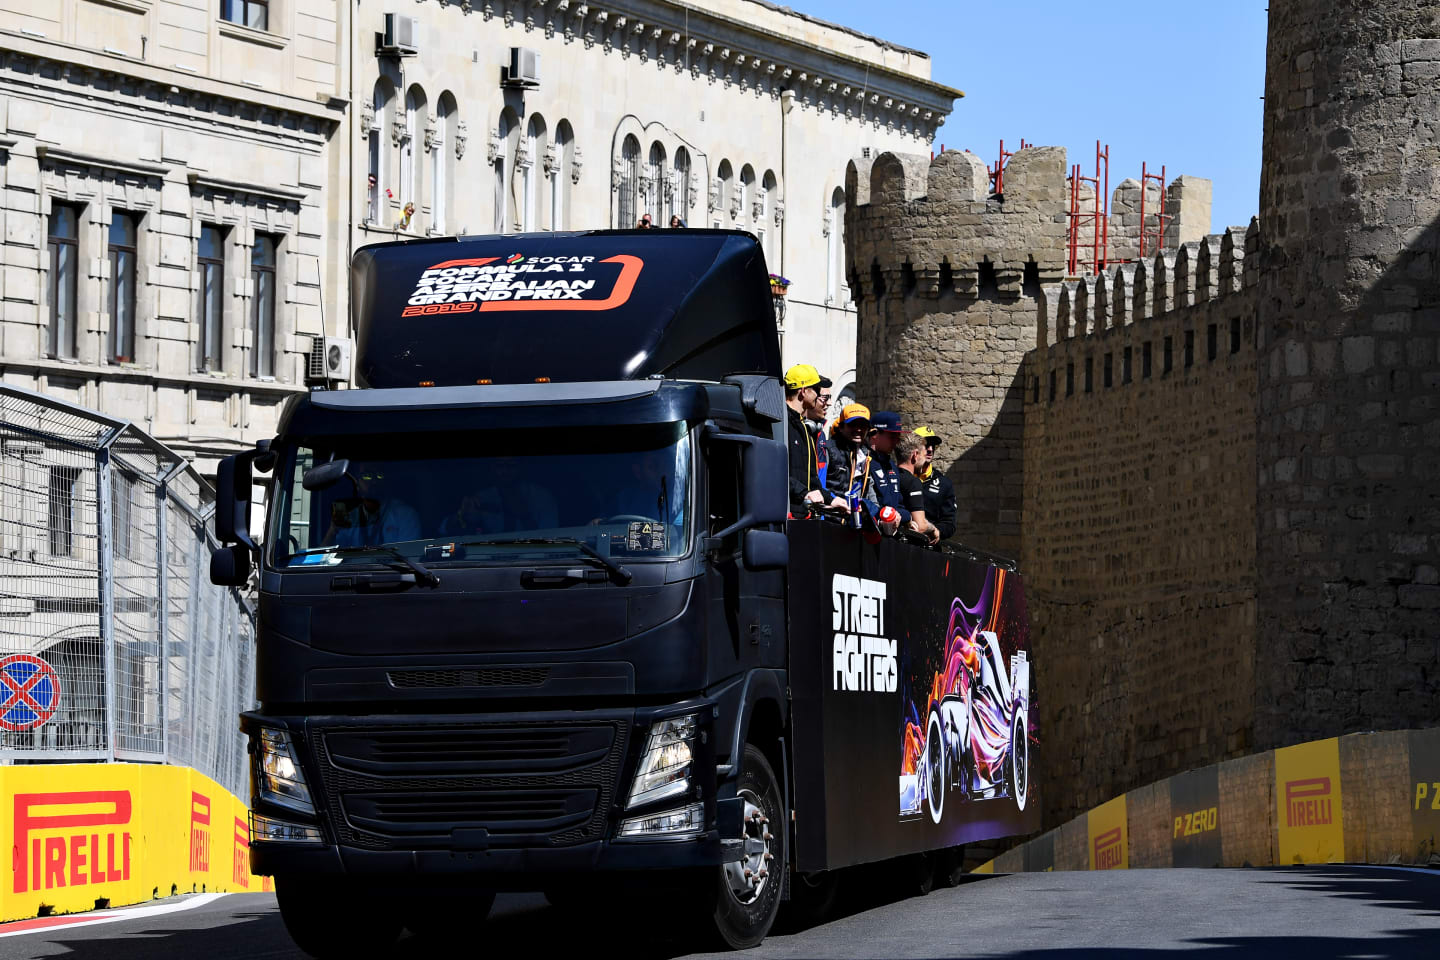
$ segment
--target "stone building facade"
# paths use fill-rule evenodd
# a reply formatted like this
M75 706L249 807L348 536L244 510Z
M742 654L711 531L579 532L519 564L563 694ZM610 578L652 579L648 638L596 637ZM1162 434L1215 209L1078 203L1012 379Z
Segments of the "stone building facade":
M1063 153L1042 147L1015 155L1002 197L988 196L978 160L880 156L869 175L851 178L849 270L861 294L860 376L877 390L866 398L960 430L948 469L962 503L962 539L1018 554L1032 610L1047 818L1050 823L1170 773L1262 749L1358 730L1427 726L1440 717L1440 402L1440 294L1435 267L1440 200L1433 78L1440 75L1440 3L1429 0L1329 3L1279 0L1271 3L1260 218L1248 227L1197 237L1209 190L1183 177L1167 200L1176 248L1087 277L1059 280L1054 250L1066 213L1053 197L1063 178Z
M290 0L266 4L267 20L250 13L252 27L183 0L10 0L0 8L0 188L3 192L3 302L0 306L0 378L128 419L211 471L217 457L272 433L284 397L303 388L302 366L312 335L322 333L321 270L343 251L328 187L337 174L328 145L343 116L336 0ZM224 8L243 21L244 4Z
M347 4L332 0L0 0L0 189L4 196L0 315L0 378L133 421L211 473L218 458L271 434L283 399L304 387L304 367L314 336L348 334L348 257L364 243L441 234L631 227L643 211L663 225L673 211L693 226L741 227L760 235L773 271L792 279L784 326L784 357L816 363L842 387L854 381L854 313L842 268L843 169L850 156L927 147L960 92L933 83L926 55L755 0L601 0L404 0ZM533 83L506 77L513 47L540 55ZM414 18L412 35L385 45L386 14Z
M690 226L745 229L760 237L771 271L792 280L781 332L784 362L812 362L835 381L837 397L854 379L855 312L844 274L842 244L845 163L863 154L925 150L960 92L931 82L928 56L758 0L710 0L702 5L662 0L402 0L387 7L364 5L355 10L350 98L355 105L343 150L348 159L350 245L428 234L631 228L644 213L662 227L676 214ZM376 54L387 11L416 18L415 55ZM512 48L538 53L537 81L527 87L507 80Z

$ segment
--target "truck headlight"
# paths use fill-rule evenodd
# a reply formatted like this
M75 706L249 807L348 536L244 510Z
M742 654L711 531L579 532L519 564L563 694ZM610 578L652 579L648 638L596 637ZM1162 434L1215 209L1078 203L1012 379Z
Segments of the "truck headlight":
M619 830L618 837L635 839L669 837L686 837L702 834L705 825L704 804L696 803L682 808L622 821Z
M689 715L658 721L652 725L645 751L638 767L626 808L632 808L655 801L684 795L690 788L690 774L693 755L692 744L696 736L696 715Z
M287 730L261 726L255 761L256 783L259 797L265 801L303 813L313 815L315 811L310 791Z
M250 837L253 842L324 843L324 837L317 826L294 823L250 812Z

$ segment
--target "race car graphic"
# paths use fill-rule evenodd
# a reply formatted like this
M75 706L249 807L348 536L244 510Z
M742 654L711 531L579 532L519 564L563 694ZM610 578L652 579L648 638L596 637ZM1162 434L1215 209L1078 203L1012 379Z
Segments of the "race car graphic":
M901 816L927 814L936 825L942 821L948 795L957 790L961 800L1011 798L1022 812L1029 798L1029 662L1026 650L1016 649L1006 662L997 628L1006 571L995 569L978 603L972 608L957 598L952 602L941 669L935 671L924 713L911 704L904 725L900 796Z

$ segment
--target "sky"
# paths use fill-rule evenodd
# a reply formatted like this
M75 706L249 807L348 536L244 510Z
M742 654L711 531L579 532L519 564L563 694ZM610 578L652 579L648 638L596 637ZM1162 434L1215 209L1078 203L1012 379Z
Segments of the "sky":
M795 10L929 53L933 80L966 92L936 137L935 147L968 148L993 165L1002 137L1011 151L1022 137L1029 143L1066 146L1070 164L1081 162L1085 176L1094 175L1096 139L1110 146L1110 189L1127 177L1140 178L1142 160L1157 170L1163 163L1168 179L1184 174L1210 178L1214 185L1211 232L1247 223L1258 211L1266 32L1266 0L1212 0L1198 5L1167 0L1092 0L1088 3L1052 0L778 0Z

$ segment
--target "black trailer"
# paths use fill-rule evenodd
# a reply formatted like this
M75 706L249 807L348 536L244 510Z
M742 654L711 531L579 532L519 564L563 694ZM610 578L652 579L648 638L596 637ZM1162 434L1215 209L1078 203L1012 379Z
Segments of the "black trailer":
M867 538L839 522L788 519L786 422L776 330L763 254L748 234L704 231L578 233L415 241L362 248L353 265L358 390L315 390L288 403L275 438L220 465L213 579L243 584L258 563L257 709L242 716L252 753L251 864L275 879L284 920L300 946L319 957L377 948L406 926L421 934L473 927L499 890L543 890L556 901L619 890L666 889L668 912L693 910L721 943L740 948L763 940L782 901L838 868L1032 831L1039 825L1029 754L1035 739L1023 585L1010 564L988 558ZM248 536L254 472L271 473L264 544Z

